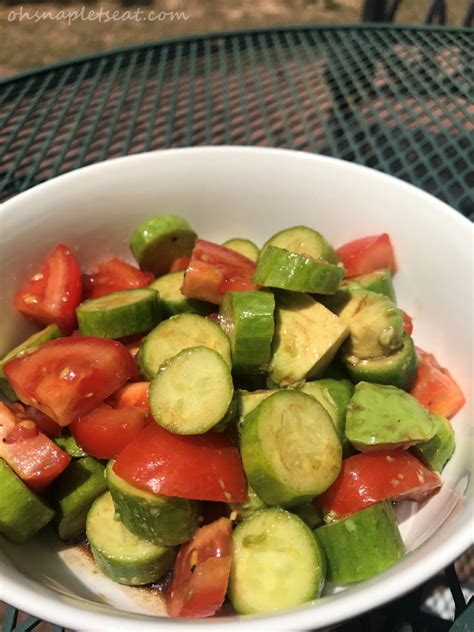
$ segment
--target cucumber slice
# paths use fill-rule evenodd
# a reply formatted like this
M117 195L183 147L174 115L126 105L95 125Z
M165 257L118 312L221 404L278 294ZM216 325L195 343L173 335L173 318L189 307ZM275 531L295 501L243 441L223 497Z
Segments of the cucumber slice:
M240 436L244 424L246 415L256 408L261 402L280 390L281 389L270 389L268 390L259 390L251 392L243 390L237 392L238 417L237 424L237 428Z
M87 514L92 504L96 498L104 493L107 489L104 466L97 460L89 456L72 462L59 478L55 482L52 488L52 500L57 510L56 517L56 524L58 529L59 537L64 540L74 538L85 532Z
M197 236L185 219L174 215L160 215L147 220L138 226L133 233L130 244L130 248L134 256L143 270L150 271L157 277L169 271L171 265L175 259L186 256L190 256Z
M40 497L33 493L11 469L4 460L0 458L0 533L9 540L16 543L22 543L30 538L43 527L51 521L55 512L42 501Z
M269 505L296 506L310 500L327 489L337 477L341 466L341 445L330 417L318 401L300 391L282 390L268 397L246 416L241 438L241 454L245 472L250 484L263 501Z
M227 413L233 397L233 384L230 368L219 353L206 347L191 347L182 351L170 360L159 372L150 385L149 399L152 415L157 423L171 432L178 434L203 434L221 421Z
M273 354L270 367L270 377L273 382L281 386L293 385L308 378L317 377L322 374L333 359L349 332L348 326L341 321L338 317L308 295L289 293L279 296L277 300L275 334L272 346Z
M258 291L249 291L245 292L229 292L225 294L219 309L219 320L222 328L228 336L231 344L233 369L237 373L251 373L260 372L267 368L271 355L271 347L274 331L274 320L275 300L272 292Z
M68 453L71 457L75 458L79 458L89 456L77 443L75 439L72 435L67 435L54 438L54 442L63 450Z
M138 356L140 370L146 379L151 380L156 376L160 368L170 359L186 348L203 345L218 352L230 367L232 366L230 341L219 325L211 320L196 314L187 313L174 316L158 325L154 330L150 332L143 343Z
M305 226L296 226L281 231L272 236L263 246L262 251L269 245L275 246L289 251L315 259L322 259L330 263L339 264L339 256L335 250L323 236L319 232Z
M7 363L15 358L26 354L32 351L41 345L51 340L62 337L62 332L56 324L51 324L44 329L32 335L20 344L12 349L0 360L0 390L12 401L17 401L18 398L5 375L3 368Z
M187 298L181 293L181 289L184 279L184 271L180 271L163 275L154 281L149 287L159 292L163 318L164 319L176 314L188 312L195 313L205 316L215 311L215 306L207 302Z
M162 578L172 567L176 556L176 549L155 544L139 538L128 530L121 521L115 519L115 509L111 494L108 492L95 500L87 516L86 531L93 555L99 569L114 581L128 585L143 585Z
M256 284L267 287L271 287L298 292L304 292L322 294L335 294L344 275L344 268L318 260L270 245L261 252L257 264L257 268L253 279Z
M117 475L113 470L114 461L110 461L107 466L107 484L117 511L123 524L133 533L137 536L158 545L173 546L180 544L190 539L199 526L198 522L200 505L197 501L159 495L138 488Z
M233 533L233 558L229 583L228 595L235 610L241 614L252 614L277 612L316 599L320 596L325 577L325 561L324 554L309 527L297 516L280 508L272 508L259 511L237 526Z
M345 355L344 360L345 366L353 382L356 383L362 381L395 386L404 390L409 390L417 375L418 361L415 346L411 337L406 332L403 336L403 341L401 349L384 356L360 360L355 355Z
M149 288L141 288L114 292L98 298L87 300L80 304L76 311L80 333L83 335L114 339L145 332L154 328L161 320L160 298L157 291Z
M435 434L429 441L418 444L412 448L415 454L419 457L432 469L441 473L444 467L455 451L455 435L451 424L448 419L440 415L433 413L429 414L434 423L435 427Z
M351 277L347 284L348 286L355 285L369 291L384 295L389 298L392 302L396 304L396 297L394 289L390 270L383 268L364 275Z
M244 503L226 503L231 513L230 514L231 520L243 521L251 516L259 510L267 508L267 504L260 498L250 485L248 485L248 501Z
M368 579L380 573L391 566L405 555L406 551L398 529L393 508L389 502L383 502L372 506L337 522L316 529L316 535L326 555L327 563L327 579L338 584L345 584Z
M251 241L247 239L239 238L234 238L229 240L222 244L224 246L256 262L258 258L260 252L258 247Z

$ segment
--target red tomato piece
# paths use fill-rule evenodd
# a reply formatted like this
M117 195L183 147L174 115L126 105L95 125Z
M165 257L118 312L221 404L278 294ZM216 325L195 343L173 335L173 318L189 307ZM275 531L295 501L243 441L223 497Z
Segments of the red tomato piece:
M84 287L84 298L96 298L117 291L147 287L154 279L153 273L148 272L144 272L133 266L117 258L114 258L100 263L96 272L91 275L84 275L83 279Z
M418 372L410 393L432 412L442 415L449 418L456 414L463 406L466 400L462 391L452 377L447 369L441 367L433 355L417 348L419 363Z
M393 248L388 234L384 233L383 234L361 238L350 242L337 249L340 259L346 270L346 277L366 274L381 268L386 268L391 269L392 273L396 272L396 263Z
M167 606L169 617L185 617L190 618L211 616L219 610L224 601L228 583L232 560L232 526L230 520L225 517L200 528L189 542L182 545L176 559L174 573L167 597Z
M25 316L44 325L56 323L64 333L69 333L73 330L76 323L76 308L81 301L82 289L82 283L80 269L76 258L67 246L60 244L49 254L43 263L39 272L33 275L25 287L14 295L13 305Z
M71 461L71 457L44 434L40 432L32 420L17 417L12 410L0 402L0 456L29 487L35 490L42 490L61 474Z
M40 410L61 426L65 426L90 412L137 373L135 362L126 348L120 343L116 341L85 336L56 339L44 344L29 354L15 358L4 366L5 374L21 401Z
M112 396L108 398L107 403L114 408L119 409L131 406L138 408L151 417L151 410L150 410L148 397L150 384L149 382L135 382L127 384L116 391Z
M190 257L184 256L176 259L172 264L170 268L169 272L174 272L186 270L188 266L190 261Z
M73 422L70 426L71 432L79 446L89 454L98 458L109 459L115 458L121 450L133 440L148 424L147 414L133 406L127 406L116 410L110 406L102 404L89 414Z
M62 431L62 427L53 420L48 416L41 411L29 405L26 410L26 416L30 419L35 422L39 430L48 436L52 438L61 436Z
M154 423L145 428L118 456L113 469L117 474L138 487L167 496L173 496L191 499L228 502L244 502L247 498L247 486L238 449L221 433L211 431L201 435L179 435L171 433Z
M429 469L414 456L403 450L388 450L379 452L359 454L343 460L341 471L336 480L329 489L317 498L317 502L325 512L330 512L334 517L341 518L359 511L377 502L388 500L398 501L405 498L420 501L424 499L442 484L440 476Z
M256 263L241 254L222 246L203 240L197 240L193 250L191 258L185 274L182 292L186 297L204 300L219 304L225 292L230 291L241 291L258 289L252 280L256 267Z
M413 321L411 317L405 311L401 310L403 319L403 327L405 332L409 335L411 335L413 331Z

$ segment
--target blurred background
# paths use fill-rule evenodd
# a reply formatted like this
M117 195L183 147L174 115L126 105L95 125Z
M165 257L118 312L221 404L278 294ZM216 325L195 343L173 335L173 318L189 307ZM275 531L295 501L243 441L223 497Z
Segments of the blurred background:
M94 0L81 3L66 0L53 2L25 2L8 0L0 2L0 76L6 76L22 70L75 56L146 41L213 31L232 30L294 24L339 23L352 23L361 20L363 0ZM394 21L400 23L422 23L429 4L427 0L402 0ZM447 9L446 24L460 25L468 3L464 0L449 0Z

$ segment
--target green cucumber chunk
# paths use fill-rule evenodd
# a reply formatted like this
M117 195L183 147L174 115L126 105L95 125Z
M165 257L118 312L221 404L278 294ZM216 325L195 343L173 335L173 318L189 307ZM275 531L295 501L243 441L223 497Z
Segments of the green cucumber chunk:
M0 533L9 540L16 543L22 543L26 541L52 520L54 512L44 501L26 486L23 482L11 469L4 460L0 458Z
M357 450L363 451L389 449L401 447L406 448L417 443L428 441L434 435L435 425L426 408L412 396L402 390L392 386L361 382L356 385L355 390L347 409L346 420L346 437Z
M271 292L257 291L227 292L224 296L219 309L219 321L222 328L228 336L231 344L233 370L237 373L249 373L260 372L266 369L271 357L271 347L274 331L274 321L275 299Z
M362 381L387 385L391 385L404 390L409 390L417 375L418 361L415 346L411 337L405 333L402 339L402 346L400 349L383 356L370 358L361 360L353 355L344 355L343 360L348 373L354 383Z
M168 361L184 349L203 345L218 352L230 367L232 366L230 341L219 325L211 320L197 314L186 313L176 315L162 322L149 333L142 344L138 357L138 363L141 372L146 379L151 380L156 376L160 368Z
M239 390L237 393L237 402L238 410L237 427L240 436L246 415L256 408L262 401L266 399L274 393L281 389L270 389L268 390L263 390L251 391Z
M233 533L233 558L229 582L228 595L233 606L239 614L273 613L319 598L325 579L326 566L324 554L311 529L297 516L281 508L269 508L257 512L236 527Z
M51 491L52 500L56 509L56 515L55 519L60 539L67 540L77 537L85 532L87 514L92 504L96 498L104 493L107 489L104 466L97 460L92 457L89 456L73 461L55 482Z
M343 287L346 285L350 287L354 285L369 291L384 295L389 298L392 302L396 304L396 297L393 285L391 273L389 269L383 268L364 275L351 277L348 281L343 283Z
M282 390L272 395L263 401L250 413L246 416L241 437L241 453L244 469L249 483L261 499L269 505L295 506L300 505L325 491L335 480L340 470L342 458L341 445L330 417L318 401L302 392L293 390Z
M247 239L239 238L234 238L229 240L222 244L224 246L256 262L258 258L260 252L258 247L251 241Z
M136 487L117 475L113 470L114 461L110 461L107 466L107 484L117 511L123 524L133 533L137 536L158 545L175 546L190 539L199 526L198 522L200 503L195 501L173 497L168 497L146 491Z
M315 259L322 259L333 264L338 264L340 260L336 251L324 237L317 231L305 226L295 226L281 231L272 236L262 247L262 253L267 246L271 245L302 255Z
M226 503L230 511L230 516L231 520L241 521L247 519L257 511L267 508L267 504L260 498L249 484L247 489L248 495L248 500L244 503Z
M130 532L121 521L115 518L115 509L111 494L107 492L95 500L87 516L86 531L93 555L99 569L107 576L116 582L128 585L143 585L162 578L173 566L176 555L176 549L154 544L138 537Z
M432 469L441 474L444 467L455 451L455 435L450 421L444 417L438 414L430 413L430 416L434 423L435 428L435 432L432 438L425 442L420 443L413 447L414 453L419 457Z
M181 292L181 288L184 280L184 270L166 274L160 277L150 284L149 288L159 291L163 319L168 318L173 315L186 312L195 313L205 316L215 311L215 306L200 300L186 298Z
M165 364L151 383L149 394L149 401L152 414L157 423L169 431L178 434L203 434L218 424L225 416L232 402L234 390L230 368L219 353L206 347L192 347L183 350Z
M344 268L321 260L317 260L284 249L269 245L260 253L255 274L253 278L254 282L259 285L293 291L323 294L335 294L344 275Z
M73 458L79 458L89 456L77 443L74 437L71 435L64 434L62 436L54 438L54 442L63 450Z
M174 260L186 256L190 256L197 236L185 219L174 215L160 215L147 220L140 224L133 233L130 244L130 248L141 269L152 272L156 277L168 272Z
M17 357L27 354L48 341L62 337L62 332L56 324L51 324L42 330L33 334L21 343L9 351L0 361L0 390L12 401L17 401L18 398L5 375L3 368L10 361Z
M115 292L93 299L87 300L80 304L76 310L79 329L82 335L116 339L149 331L155 327L161 320L160 298L156 289L142 288Z
M275 333L272 345L273 356L271 360L269 374L272 381L281 386L293 385L306 379L320 376L330 364L349 332L349 327L335 315L308 295L287 293L278 296L275 314Z
M346 584L368 579L382 572L404 557L406 551L396 522L394 510L389 502L383 502L371 506L357 513L333 523L318 528L315 533L325 552L327 561L327 580L337 584Z

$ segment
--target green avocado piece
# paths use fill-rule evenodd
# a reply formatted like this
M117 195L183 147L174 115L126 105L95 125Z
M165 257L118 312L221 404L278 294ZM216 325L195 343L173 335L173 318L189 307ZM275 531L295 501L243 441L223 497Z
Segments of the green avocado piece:
M94 500L108 489L105 478L105 468L100 462L92 457L88 456L73 461L55 482L51 492L51 497L57 510L56 515L56 523L60 539L67 540L79 536L85 532L87 514Z
M89 456L77 443L75 439L72 435L62 435L62 436L55 438L54 441L58 446L73 458L79 458Z
M396 297L394 289L390 270L383 268L364 275L356 276L352 277L343 283L343 287L347 286L351 287L354 286L380 294L384 295L390 299L396 305Z
M53 519L54 512L43 500L27 487L24 483L11 469L4 460L0 458L0 533L9 540L16 543L22 543L30 538L43 527Z
M429 413L435 425L435 432L432 438L426 442L420 443L413 447L414 453L419 457L432 469L441 474L444 467L455 451L455 435L451 424L447 418L435 413Z
M426 408L412 396L402 390L392 386L360 382L356 387L347 409L346 420L346 436L353 446L360 451L391 449L400 447L407 448L417 443L428 441L433 435L435 431L435 425Z
M402 313L388 297L362 289L349 289L350 300L337 311L339 318L349 326L350 334L345 347L345 353L349 356L354 356L360 360L370 358L382 356L397 350L402 346L404 330Z

